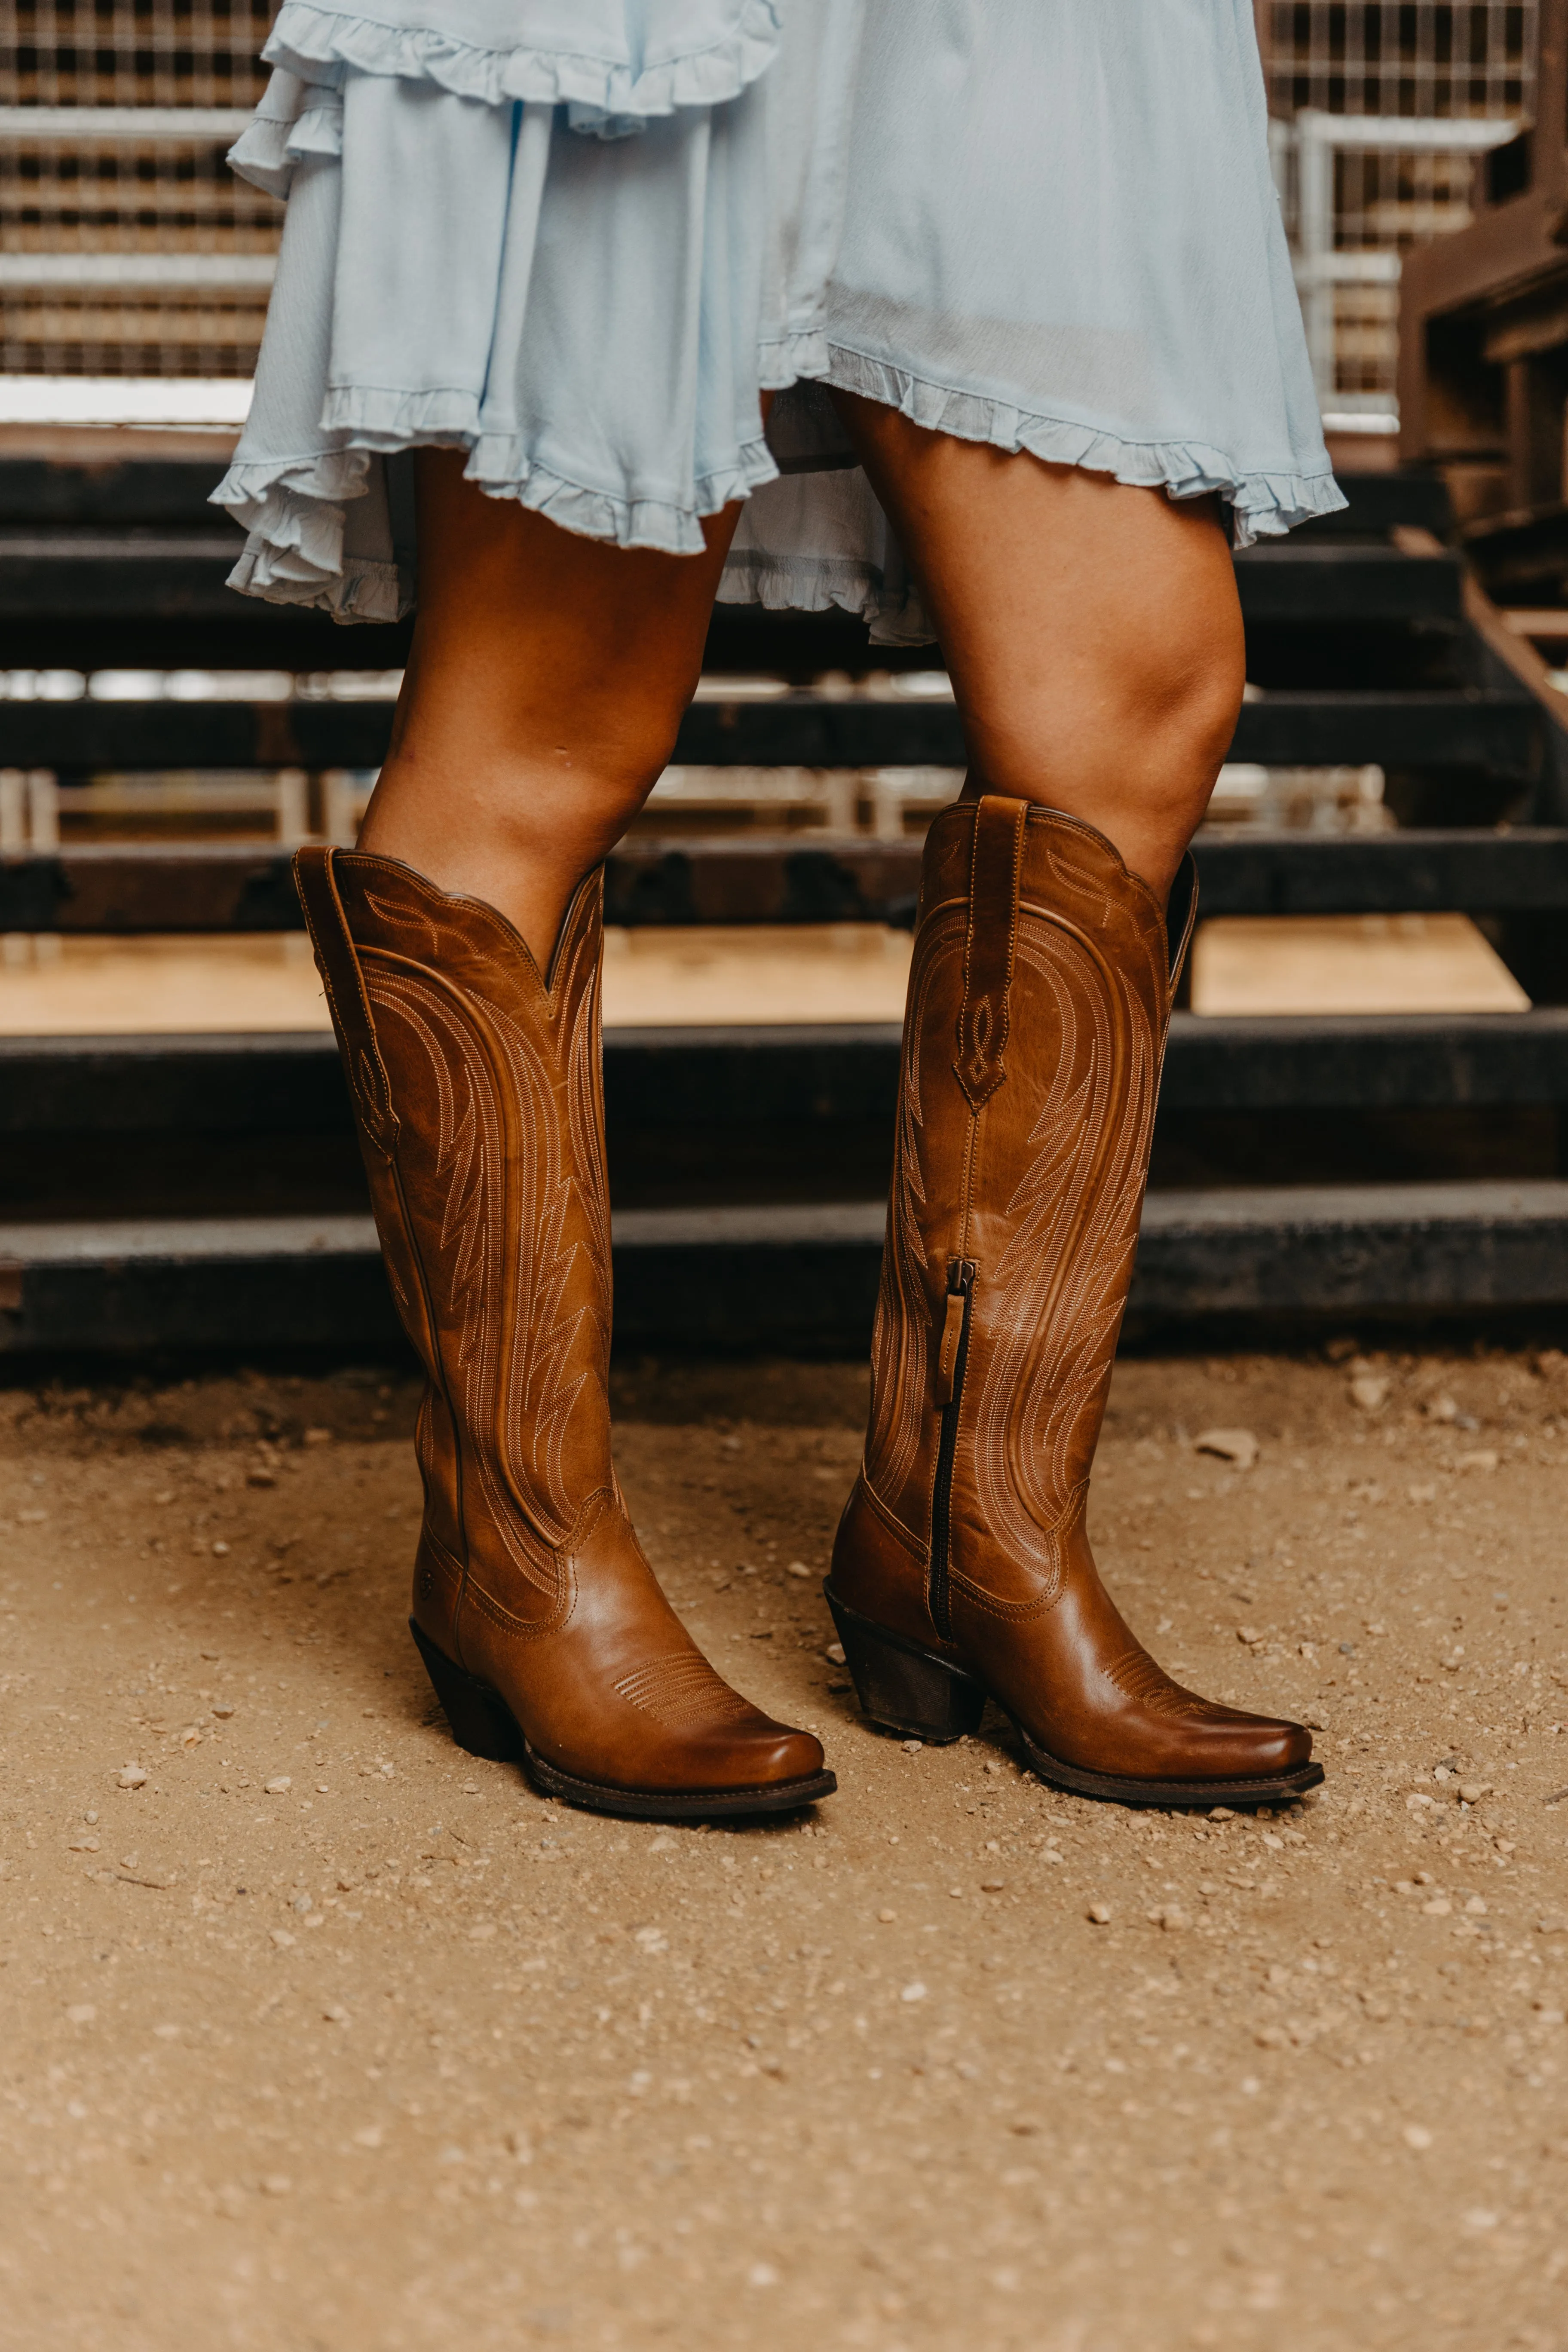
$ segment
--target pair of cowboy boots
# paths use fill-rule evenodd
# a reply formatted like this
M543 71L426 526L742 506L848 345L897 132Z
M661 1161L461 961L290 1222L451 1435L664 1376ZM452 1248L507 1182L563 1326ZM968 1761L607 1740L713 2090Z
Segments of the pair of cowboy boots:
M877 1722L938 1741L976 1727L988 1694L1011 1714L1037 1770L1065 1786L1139 1803L1262 1800L1297 1793L1321 1778L1305 1731L1216 1708L1172 1684L1133 1641L1098 1580L1083 1523L1086 1488L1131 1272L1174 969L1159 906L1092 828L1018 801L963 801L936 822L928 846L906 1025L896 1169L874 1351L873 1401L865 1465L844 1513L826 1591L863 1706ZM470 1754L520 1761L541 1790L612 1814L705 1819L795 1809L835 1790L817 1739L769 1719L721 1680L672 1612L637 1540L612 1467L607 1390L611 1282L599 1045L602 873L581 883L542 975L512 926L480 901L447 896L395 860L310 848L296 859L299 886L344 1061L393 1296L428 1377L416 1438L426 1497L410 1628L457 1739Z

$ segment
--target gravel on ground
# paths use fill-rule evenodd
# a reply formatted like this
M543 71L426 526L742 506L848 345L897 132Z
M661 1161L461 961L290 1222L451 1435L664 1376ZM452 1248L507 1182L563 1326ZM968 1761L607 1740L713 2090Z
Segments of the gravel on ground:
M617 1377L621 1473L658 1572L721 1669L773 1711L821 1730L840 1791L805 1818L711 1830L617 1823L538 1800L512 1769L477 1764L452 1745L404 1627L419 1494L408 1444L416 1392L402 1374L231 1375L0 1391L0 2343L19 2352L528 2352L528 2347L993 2352L1559 2352L1568 2346L1568 1359L1495 1352L1357 1355L1351 1340L1316 1356L1126 1360L1119 1369L1090 1511L1107 1576L1138 1629L1180 1676L1227 1700L1307 1717L1329 1771L1321 1794L1274 1816L1130 1812L1051 1792L1023 1770L1005 1721L947 1750L914 1748L858 1721L818 1585L858 1449L865 1374L854 1366L630 1366Z

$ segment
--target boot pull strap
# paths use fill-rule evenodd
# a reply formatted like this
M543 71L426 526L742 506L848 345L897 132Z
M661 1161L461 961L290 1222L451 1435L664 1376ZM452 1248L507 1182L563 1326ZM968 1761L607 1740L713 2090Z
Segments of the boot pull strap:
M375 1147L389 1158L395 1145L399 1124L392 1105L390 1082L379 1052L371 1008L357 953L337 887L331 848L315 845L300 848L294 858L294 877L363 1125Z
M1195 861L1190 850L1184 854L1167 903L1166 921L1169 953L1169 995L1174 1000L1195 926L1199 890Z
M964 989L958 1026L958 1058L954 1066L960 1085L975 1110L1005 1081L1005 1054L1010 1021L1010 992L1017 925L1022 848L1029 803L987 794L977 801L973 824L968 917L964 957Z

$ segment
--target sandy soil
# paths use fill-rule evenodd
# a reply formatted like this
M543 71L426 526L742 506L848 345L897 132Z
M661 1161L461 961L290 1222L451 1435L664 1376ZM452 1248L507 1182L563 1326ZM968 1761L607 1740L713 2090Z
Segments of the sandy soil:
M1568 1362L1497 1357L1130 1363L1121 1370L1092 1512L1111 1580L1162 1654L1205 1687L1318 1723L1329 1786L1287 1819L1139 1816L1051 1794L1019 1771L1005 1725L952 1750L911 1752L857 1722L816 1582L857 1451L864 1376L846 1368L635 1370L622 1381L624 1474L660 1573L723 1669L773 1709L821 1727L841 1789L814 1817L762 1829L669 1832L575 1815L454 1749L402 1625L416 1507L409 1386L373 1373L0 1395L3 1648L0 2343L25 2352L665 2346L867 2352L1182 2352L1184 2347L1558 2352L1568 2344L1568 1757L1563 1529L1568 1500ZM1211 1426L1252 1431L1261 1450L1246 1472L1194 1448Z

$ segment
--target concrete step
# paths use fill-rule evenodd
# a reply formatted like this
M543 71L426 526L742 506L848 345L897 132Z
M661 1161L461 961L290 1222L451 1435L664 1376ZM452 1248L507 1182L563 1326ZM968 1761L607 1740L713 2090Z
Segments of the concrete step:
M1342 835L1213 830L1195 843L1202 915L1568 912L1568 828L1468 827ZM870 921L912 926L920 877L919 842L791 836L629 837L611 855L606 874L606 919L624 927ZM304 928L287 852L256 845L127 843L0 857L0 931L116 934L298 930Z
M0 765L74 772L276 769L375 769L386 756L394 715L391 701L192 702L188 701L0 701ZM1418 770L1481 769L1499 776L1525 780L1538 768L1542 721L1538 707L1525 695L1477 689L1465 691L1274 690L1244 706L1229 755L1235 761L1289 766L1376 764ZM951 701L827 696L803 690L763 699L705 698L687 710L673 757L681 765L859 769L882 766L963 766L967 755L957 712Z
M1129 1314L1138 1322L1463 1317L1568 1306L1568 1182L1535 1181L1252 1189L1149 1196ZM400 1343L369 1218L341 1216L93 1223L0 1226L0 1353L133 1355L152 1349L217 1349L230 1357L276 1348L374 1353ZM614 1219L616 1339L622 1349L864 1350L869 1342L884 1214L876 1203L624 1212Z
M1513 1014L1207 1018L1179 1013L1173 1020L1160 1098L1162 1111L1473 1108L1568 1103L1568 1008ZM350 1118L334 1039L327 1031L270 1034L0 1038L0 1135L13 1137L173 1131L267 1134L348 1133ZM807 1127L829 1139L837 1128L893 1122L900 1042L896 1024L641 1028L608 1032L604 1045L609 1131Z

